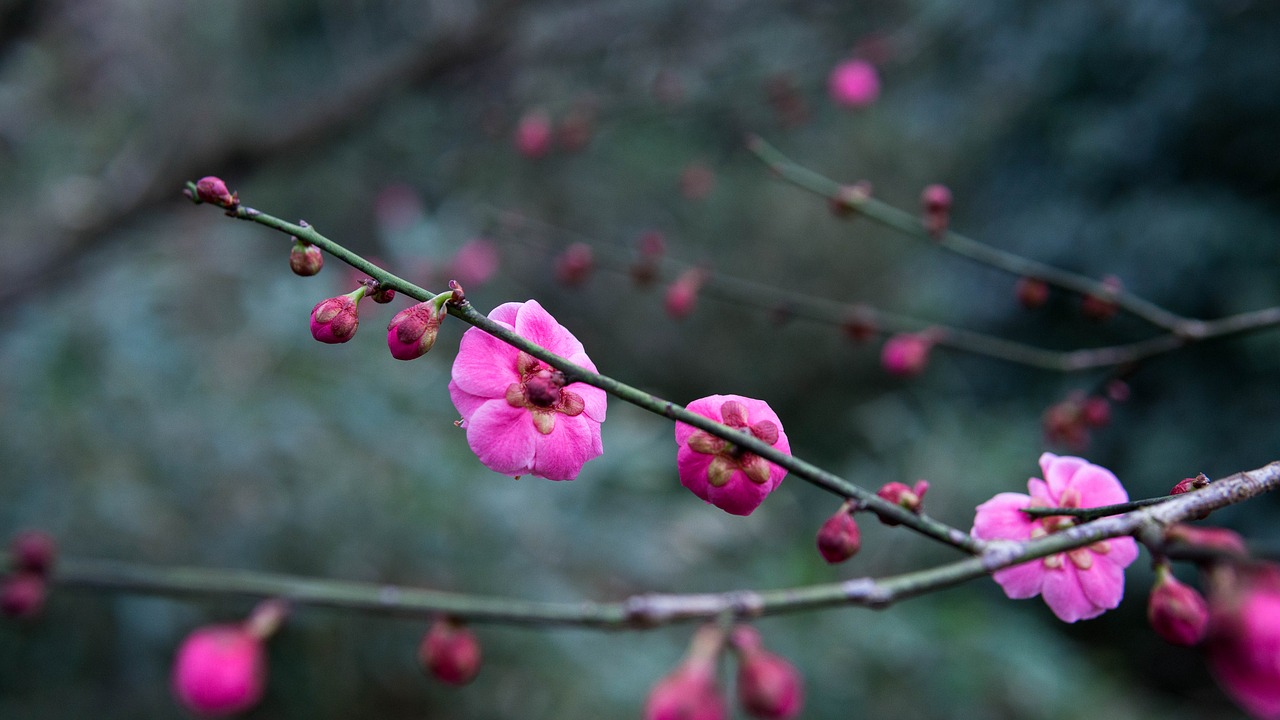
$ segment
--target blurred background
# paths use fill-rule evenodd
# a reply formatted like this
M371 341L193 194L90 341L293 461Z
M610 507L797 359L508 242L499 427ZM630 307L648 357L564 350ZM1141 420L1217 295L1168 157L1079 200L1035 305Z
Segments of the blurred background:
M1073 451L1114 470L1135 497L1162 495L1182 477L1224 475L1276 461L1278 331L1193 347L1137 367L1108 424L1067 448L1044 436L1041 415L1075 391L1096 391L1106 374L1061 375L939 350L920 377L900 380L879 369L879 340L855 344L837 327L770 312L793 292L878 308L1057 349L1110 345L1155 334L1132 317L1091 324L1062 292L1034 312L1017 305L1012 278L857 219L834 218L823 200L777 181L742 146L744 132L756 132L798 161L842 181L869 180L877 197L915 212L923 186L940 181L954 190L953 228L996 246L1097 278L1107 275L1174 312L1207 318L1280 304L1280 5L1241 0L765 2L761 0L533 2L0 0L0 536L33 526L53 532L68 556L271 571L556 601L621 599L632 593L770 588L904 572L955 559L955 552L866 518L862 554L831 568L814 552L813 534L839 503L792 477L750 518L729 517L678 486L671 423L612 401L601 456L573 482L515 481L488 471L469 452L446 388L460 323L447 322L431 355L407 364L388 357L381 328L404 303L362 305L363 330L345 346L316 344L306 318L316 301L354 288L354 277L333 259L315 279L289 273L287 237L184 200L183 182L218 174L253 208L297 219L435 291L457 276L478 308L535 297L580 338L601 371L675 401L731 392L766 399L783 419L795 453L864 486L929 479L929 513L967 529L977 504L999 491L1023 491L1042 450ZM808 718L1239 718L1195 651L1162 644L1145 623L1148 557L1131 567L1125 603L1096 620L1064 626L1038 601L1009 602L992 581L976 582L880 611L839 609L759 621L767 647L793 660L808 681ZM486 665L473 685L454 691L424 677L413 661L422 623L303 608L272 643L270 688L252 718L638 718L648 688L680 658L689 626L633 634L480 626ZM242 618L251 604L56 590L38 623L0 623L0 718L182 718L167 684L174 648L194 626ZM663 312L663 286L686 265L764 286L751 304L705 298L681 321ZM879 97L861 107L838 107L826 94L830 69L853 57L877 68ZM1213 517L1262 544L1280 542L1276 498L1264 498ZM625 272L643 235L661 232L668 262L658 283L641 287ZM574 241L593 247L598 270L576 287L558 279L555 258Z

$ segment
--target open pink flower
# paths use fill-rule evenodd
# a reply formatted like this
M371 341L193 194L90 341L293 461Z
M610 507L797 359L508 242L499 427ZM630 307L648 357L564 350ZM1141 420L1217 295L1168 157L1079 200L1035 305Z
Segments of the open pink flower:
M787 471L725 440L687 424L677 422L674 435L678 444L677 463L681 483L699 497L731 514L748 515L780 484ZM693 401L687 406L687 410L738 429L774 447L784 453L790 454L789 443L778 417L764 401L733 395L714 395Z
M1124 590L1124 569L1137 558L1137 545L1132 537L1115 538L996 571L993 576L1011 599L1023 599L1042 594L1047 605L1064 623L1092 618L1119 605ZM1032 519L1020 510L1030 507L1096 507L1127 502L1128 495L1115 476L1108 470L1076 457L1062 457L1045 452L1039 460L1045 479L1032 478L1028 481L1029 495L1018 493L1001 493L978 507L972 532L975 537L985 540L1002 539L1025 541L1041 537L1075 525L1077 521L1068 515Z
M470 447L482 463L494 471L516 477L529 474L553 480L573 480L587 461L602 454L600 426L606 415L606 392L581 382L567 383L562 373L535 358L474 327L464 334L453 367L449 389L453 402L461 414ZM506 303L494 309L488 317L557 355L594 372L596 368L577 339L546 312L538 302L532 300L522 303Z

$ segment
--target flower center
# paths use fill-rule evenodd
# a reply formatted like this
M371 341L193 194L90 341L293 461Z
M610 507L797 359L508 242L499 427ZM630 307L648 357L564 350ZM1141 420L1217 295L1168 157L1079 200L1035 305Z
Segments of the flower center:
M575 417L584 411L585 403L580 395L565 389L566 381L563 373L550 367L528 354L521 352L517 360L517 370L521 381L509 384L505 394L509 406L530 409L535 427L543 435L549 434L555 429L556 413Z

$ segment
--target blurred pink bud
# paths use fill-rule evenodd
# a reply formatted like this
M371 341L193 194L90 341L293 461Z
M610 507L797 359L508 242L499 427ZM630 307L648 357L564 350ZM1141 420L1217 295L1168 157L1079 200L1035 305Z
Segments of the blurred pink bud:
M787 660L762 648L758 636L754 631L743 640L735 643L739 656L737 679L737 697L742 708L751 716L768 720L789 720L799 714L803 706L803 682L798 672ZM739 637L741 627L735 630L735 638Z
M834 564L843 562L854 556L860 550L861 544L860 529L845 505L836 513L826 520L818 532L816 540L818 550L827 563Z
M828 82L828 90L831 100L838 106L849 108L863 108L872 104L878 99L880 88L878 74L874 66L863 60L845 60L835 66L831 72Z
M1124 381L1116 379L1108 383L1106 387L1106 394L1113 402L1124 402L1129 399L1131 392L1129 385Z
M643 714L644 720L725 720L728 713L716 682L714 664L694 657L686 660L671 673L660 680L650 691Z
M634 282L640 286L645 286L653 282L657 277L662 258L665 252L665 239L661 232L653 230L641 235L638 241L638 256L631 268L631 274Z
M41 575L30 572L20 572L0 578L0 614L17 619L31 619L38 615L43 608L47 591L45 579Z
M1112 275L1104 278L1102 282L1106 289L1105 293L1100 295L1090 294L1083 297L1081 303L1081 312L1087 318L1099 322L1105 321L1114 316L1118 308L1115 302L1115 295L1122 290L1122 281L1117 277Z
M1231 698L1253 717L1271 719L1280 718L1280 568L1272 563L1251 568L1240 566L1215 572L1210 601L1210 617L1207 646L1209 664L1218 682Z
M1148 619L1152 627L1159 636L1171 644L1190 646L1197 644L1204 638L1208 622L1208 604L1200 593L1176 579L1166 564L1161 564L1156 568L1156 580L1148 601Z
M922 193L921 199L923 211L923 224L930 236L936 239L941 238L948 228L950 212L952 204L952 193L946 186L939 184L932 184L925 187Z
M15 535L10 544L10 548L13 565L17 570L31 573L40 576L46 575L53 565L57 554L56 543L52 536L45 532L38 530L27 530Z
M295 274L303 277L316 275L322 269L324 261L323 254L318 246L296 239L290 251L289 264L291 269Z
M1046 441L1052 444L1062 445L1076 451L1082 451L1088 446L1090 438L1083 411L1083 399L1080 393L1073 393L1071 396L1047 408L1042 418L1043 431Z
M677 320L688 316L696 307L697 297L705 278L706 272L700 268L692 268L680 275L668 288L665 298L665 308L668 315Z
M478 641L470 629L450 619L442 618L435 621L424 637L419 648L419 660L422 667L444 683L460 687L469 683L478 675L481 664L481 649Z
M497 271L500 263L500 256L496 245L488 239L481 237L465 242L457 251L449 264L451 276L464 286L479 286L489 281Z
M563 284L569 286L578 286L585 282L590 275L594 267L594 254L591 246L585 243L578 242L570 245L556 258L555 269L557 279Z
M407 184L392 184L381 189L374 199L373 208L376 223L382 230L393 233L402 232L422 221L424 213L421 200L415 190Z
M330 344L345 343L353 337L358 327L358 303L368 289L362 286L351 293L323 300L314 307L311 316L311 331L314 338L319 341Z
M873 313L867 308L859 306L853 306L846 314L841 323L841 329L848 338L859 343L868 341L874 337L878 331Z
M1206 487L1211 483L1210 479L1202 473L1193 478L1185 478L1174 486L1168 494L1173 495L1181 494Z
M1081 405L1081 415L1084 423L1094 428L1106 426L1110 422L1111 416L1110 402L1106 398L1099 396L1091 396L1084 399Z
M214 625L197 629L184 640L175 660L172 678L173 691L181 703L195 713L206 716L226 716L247 710L259 702L264 692L267 671L265 653L262 640L240 625Z
M1238 533L1225 528L1195 526L1183 523L1178 523L1168 528L1165 532L1165 541L1179 542L1194 546L1215 550L1230 554L1247 555L1247 549L1243 539Z
M925 369L932 346L932 340L923 334L909 334L905 333L892 336L884 344L881 354L881 366L887 372L895 376L904 377L918 375Z
M679 182L682 195L688 200L701 200L710 195L715 185L715 174L709 167L700 162L693 162L686 166L681 173Z
M238 202L238 195L229 191L224 181L217 177L207 175L196 182L196 196L203 202L229 208L236 206Z
M549 116L544 110L536 109L527 112L521 117L515 131L514 142L517 149L521 154L531 159L541 158L548 153L551 148L552 138L552 124Z
M921 512L923 498L929 487L929 483L923 479L917 481L912 488L900 482L888 482L877 491L877 495L883 499L916 514ZM899 525L896 521L880 516L881 523L891 526Z
M1049 298L1050 288L1046 282L1037 278L1029 277L1019 277L1015 287L1015 294L1018 302L1027 309L1035 309L1043 306Z

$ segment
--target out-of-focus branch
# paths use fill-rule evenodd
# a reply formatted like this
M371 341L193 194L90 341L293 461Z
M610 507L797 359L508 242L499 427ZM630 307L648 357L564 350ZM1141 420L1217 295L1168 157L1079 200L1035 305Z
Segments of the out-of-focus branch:
M55 587L161 595L208 597L216 596L279 597L301 605L419 618L440 612L467 622L546 626L572 626L614 629L643 629L674 623L731 617L739 619L849 605L883 607L904 599L935 592L1009 566L1085 546L1109 538L1132 535L1155 548L1164 548L1163 528L1280 487L1279 460L1261 468L1233 475L1195 492L1178 495L1148 507L1078 525L1035 540L991 542L980 555L928 569L882 578L861 577L841 582L772 590L739 590L721 593L636 595L619 602L540 602L482 595L443 592L412 587L311 578L241 570L180 567L160 567L114 561L61 559L49 578ZM0 563L7 565L10 559L0 552Z
M111 232L172 199L174 178L191 177L200 173L221 172L229 166L250 167L330 139L366 117L391 95L408 85L424 82L490 57L507 43L511 17L517 10L515 0L505 0L489 8L468 27L446 38L409 44L363 66L349 69L347 79L340 79L304 103L253 121L249 126L206 131L178 137L167 149L135 140L122 149L93 184L102 201L85 204L84 211L70 221L50 219L34 222L41 235L23 245L43 250L20 266L7 268L0 277L0 309L8 309L73 269L82 254L108 240Z

